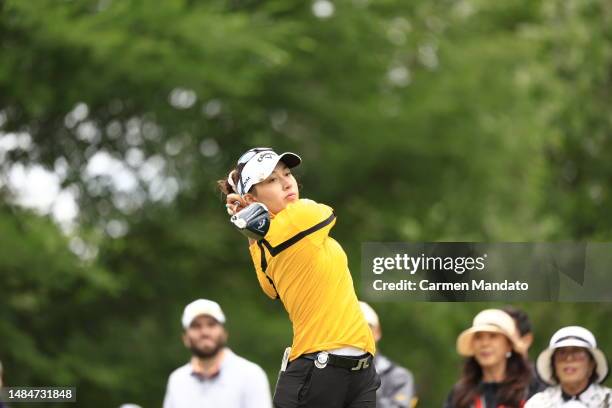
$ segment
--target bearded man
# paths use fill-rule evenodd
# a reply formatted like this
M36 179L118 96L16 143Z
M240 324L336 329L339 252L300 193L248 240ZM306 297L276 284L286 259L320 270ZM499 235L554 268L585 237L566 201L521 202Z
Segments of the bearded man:
M192 302L185 307L181 321L183 328L182 340L186 348L190 350L192 357L187 364L175 370L169 377L163 408L217 407L222 408L268 408L272 406L268 379L262 368L232 352L227 346L228 335L225 326L226 321L224 313L218 303L205 299L199 299Z

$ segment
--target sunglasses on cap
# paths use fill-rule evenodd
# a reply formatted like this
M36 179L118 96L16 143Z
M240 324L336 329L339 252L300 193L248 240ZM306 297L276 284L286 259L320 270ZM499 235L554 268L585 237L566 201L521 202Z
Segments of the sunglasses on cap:
M260 148L253 148L249 150L242 155L240 157L237 162L237 165L240 165L245 164L250 160L256 155L261 152L269 151L273 151L273 149L271 148L262 147Z

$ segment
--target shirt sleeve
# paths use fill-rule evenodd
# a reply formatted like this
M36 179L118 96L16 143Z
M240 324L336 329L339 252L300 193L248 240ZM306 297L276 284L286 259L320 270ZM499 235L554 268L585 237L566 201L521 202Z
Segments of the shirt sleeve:
M303 199L290 204L273 218L270 228L264 240L253 243L248 247L256 271L256 275L261 288L267 296L276 300L279 296L272 280L266 273L267 262L271 260L269 254L275 255L276 250L280 251L298 241L304 239L318 246L322 246L335 222L335 217L331 207L307 199Z
M163 403L163 408L173 408L171 393L171 386L170 379L169 379L167 384L166 391Z
M541 393L541 392L536 394L528 400L524 406L524 408L532 408L545 407L549 405L550 404L546 404L546 399L544 393Z
M311 232L305 237L317 245L322 245L335 223L335 216L332 208L324 204L321 204L311 200L306 199L302 199L297 202L289 205L285 211L287 236L284 237L288 239L295 234L302 233L309 230Z
M265 257L265 256L258 243L254 243L250 245L249 250L250 251L259 284L265 294L272 299L278 299L278 294L271 279L266 274L263 270L262 265L262 256Z
M245 392L243 396L243 408L272 408L272 402L269 384L267 376L263 370L258 366L254 366L250 376L245 383Z
M455 388L453 387L449 393L448 394L443 406L443 408L454 408L452 401L453 400Z
M390 383L388 388L391 392L387 397L389 401L388 407L406 408L414 406L416 399L413 376L409 371L396 367L387 378Z

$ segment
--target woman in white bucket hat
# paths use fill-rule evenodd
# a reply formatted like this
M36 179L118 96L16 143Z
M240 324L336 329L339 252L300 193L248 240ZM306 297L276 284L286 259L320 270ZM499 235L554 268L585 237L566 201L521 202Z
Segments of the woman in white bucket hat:
M568 326L557 331L550 340L549 347L540 353L537 360L537 367L538 373L542 380L552 386L534 396L528 402L525 408L547 408L576 406L574 407L603 408L612 407L612 390L599 384L608 376L608 363L605 355L597 346L595 336L588 330L579 326Z
M521 341L514 320L506 312L496 309L488 309L480 312L474 319L472 327L462 332L457 339L457 350L459 354L466 357L462 374L448 397L445 408L515 408L522 407L528 396L531 373L527 363L524 358L525 346Z

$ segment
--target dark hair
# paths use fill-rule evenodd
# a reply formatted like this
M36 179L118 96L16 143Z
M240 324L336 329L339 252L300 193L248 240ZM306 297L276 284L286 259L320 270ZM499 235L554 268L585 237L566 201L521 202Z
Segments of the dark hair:
M507 359L507 362L504 381L500 383L496 395L497 405L502 405L511 408L518 408L526 398L529 385L531 381L531 371L526 361L523 356L513 351L511 357ZM469 408L474 404L474 399L478 397L480 389L479 386L483 376L482 369L474 357L471 357L465 360L462 374L453 391L452 404L453 408Z
M511 316L514 320L517 327L520 333L521 338L522 337L532 332L532 326L527 313L520 309L516 308L512 306L504 306L501 310L505 312Z
M255 155L264 151L273 153L273 149L265 147L256 147L250 149L244 153L238 160L237 166L229 171L228 175L233 172L232 179L233 182L236 187L240 179L241 173L248 162ZM217 180L217 185L221 192L227 196L228 195L235 192L233 187L228 183L227 178ZM251 154L248 158L244 156ZM247 192L251 192L250 188Z
M232 186L228 183L227 177L222 179L217 180L217 186L222 193L226 196L235 192ZM246 164L241 164L228 171L228 176L233 171L232 179L235 185L237 185L242 171L245 165Z
M591 352L586 349L584 350L586 350L589 357L590 361L594 363L594 369L589 378L589 385L597 382L598 373L597 372L597 364ZM554 363L555 355L558 349L555 349L555 350L551 356L550 360L551 370L552 376L556 383L560 384L559 378L557 376L555 367Z

